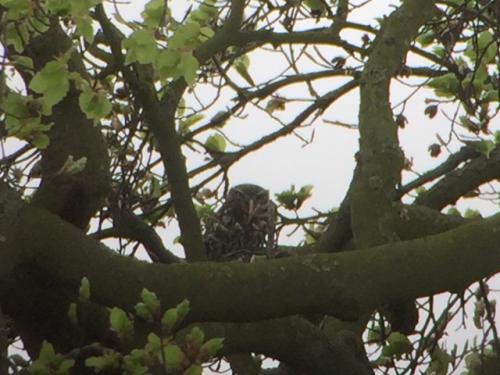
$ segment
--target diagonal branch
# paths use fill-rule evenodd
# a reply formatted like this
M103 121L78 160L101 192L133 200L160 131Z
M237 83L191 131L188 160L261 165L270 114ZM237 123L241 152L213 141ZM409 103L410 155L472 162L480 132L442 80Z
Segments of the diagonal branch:
M418 196L415 200L415 204L423 205L437 210L441 210L449 204L455 204L458 199L467 193L472 191L484 183L500 178L500 172L498 167L500 162L500 148L496 147L490 154L489 157L482 155L470 161L460 168L453 170L448 173L427 191Z
M157 92L151 77L147 73L147 68L138 64L134 64L133 70L123 65L123 56L121 52L121 41L123 37L118 29L111 23L102 6L97 6L96 11L96 16L100 23L104 34L109 40L112 52L121 69L125 79L130 85L144 112L144 117L156 140L169 183L181 233L181 241L184 247L188 261L200 261L206 259L200 224L190 193L189 182L184 157L182 153L180 137L175 128L175 113L179 102L187 86L183 80L174 81L167 88L163 94L162 101L158 100Z

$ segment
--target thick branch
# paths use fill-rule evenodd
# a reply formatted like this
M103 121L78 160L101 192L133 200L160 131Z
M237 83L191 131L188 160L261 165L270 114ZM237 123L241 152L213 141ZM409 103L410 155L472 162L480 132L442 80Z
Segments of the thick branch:
M415 200L415 204L423 205L438 210L440 210L449 204L455 204L459 198L483 184L494 179L500 178L500 171L498 167L500 163L500 148L498 147L490 153L489 157L482 155L470 161L462 167L452 171L447 174L427 191L418 196Z
M295 368L304 371L309 374L342 375L350 374L355 375L372 374L360 342L348 332L341 332L332 339L323 334L318 328L306 320L299 317L286 318L255 323L239 324L204 324L200 326L208 336L225 338L223 354L241 351L262 353L272 358L278 359Z
M415 37L420 26L432 16L434 8L433 1L425 1L407 0L387 18L373 43L372 52L363 72L361 82L359 124L360 134L359 171L358 179L354 183L351 203L352 215L352 228L357 246L365 247L383 243L388 240L379 228L378 221L381 217L390 213L403 164L403 155L400 149L397 134L397 128L390 105L389 89L392 78L398 72L412 41Z
M64 99L53 108L52 114L46 121L55 123L49 133L50 145L42 153L42 182L40 187L33 196L34 203L60 216L69 222L83 229L87 226L91 218L101 206L110 188L109 167L109 158L104 140L99 128L92 123L79 108L79 93L73 85ZM33 38L24 52L34 60L36 70L43 68L46 63L68 51L72 44L71 40L58 25L53 25L48 31ZM75 175L62 175L58 173L70 155L76 160L84 156L88 160L83 171ZM70 71L75 71L86 77L87 73L79 56L74 52L68 64Z
M414 298L451 290L460 290L476 280L500 272L500 249L491 245L500 243L500 217L475 221L444 233L420 239L395 243L361 251L300 257L293 257L249 264L231 263L219 264L208 263L160 265L146 263L116 255L91 238L46 212L23 204L2 187L0 203L0 233L3 240L0 244L0 296L14 298L16 286L11 283L18 267L35 265L63 283L77 285L83 275L90 278L95 302L110 306L116 305L130 310L136 302L142 288L146 287L157 292L166 305L173 305L186 298L190 299L193 306L189 321L253 321L297 314L323 313L351 320L385 302L407 298Z

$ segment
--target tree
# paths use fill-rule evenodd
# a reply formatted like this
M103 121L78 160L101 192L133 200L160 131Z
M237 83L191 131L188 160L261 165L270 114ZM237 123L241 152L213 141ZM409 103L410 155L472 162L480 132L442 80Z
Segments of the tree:
M498 52L500 4L494 0L406 1L395 4L387 15L369 23L356 22L356 13L371 2L246 0L192 2L180 10L168 1L149 0L138 22L129 21L97 0L0 0L0 39L3 46L0 104L3 147L11 148L1 159L0 210L0 285L2 374L23 366L6 355L9 344L19 337L31 359L39 358L65 358L71 373L94 373L83 362L91 356L106 374L125 371L104 369L103 355L115 349L114 366L133 348L142 347L151 328L144 322L151 311L166 310L166 326L178 325L175 341L184 342L184 355L171 348L167 356L187 355L186 344L202 341L200 331L184 331L196 323L207 337L224 337L220 353L239 374L294 374L451 373L460 367L470 374L499 374L500 346L494 322L495 311L487 280L500 270L500 218L482 218L472 211L463 216L442 210L463 198L497 196L494 183L500 177L498 137L491 125L498 119L499 101ZM353 177L343 202L330 202L339 209L305 217L298 211L311 194L311 186L294 187L277 195L279 213L276 231L302 227L305 240L296 246L276 245L277 260L207 263L202 230L230 186L227 172L243 158L275 143L281 137L296 135L306 126L318 126L348 93L359 93L358 121L359 145ZM425 116L448 121L449 139L440 138L428 147L436 165L414 179L407 171L413 168L397 137L409 120L404 115L412 94L398 107L391 106L390 95L398 81L427 91ZM472 302L475 308L473 322L481 330L481 340L454 351L443 340L455 315L463 315ZM247 143L225 135L238 119L255 115L258 108L281 127ZM256 76L251 64L263 53L280 55L288 65L273 78ZM168 251L157 230L178 223L185 260ZM276 359L282 364L276 369L263 369L252 352ZM433 303L436 293L452 293L437 315ZM167 373L187 373L192 360L171 366ZM288 88L298 86L306 100L290 99ZM143 295L133 330L125 312L132 313ZM120 239L113 252L100 242L111 237ZM145 249L149 262L134 259L139 249ZM420 298L417 332L414 300ZM123 342L119 334L130 329L134 332ZM147 342L156 347L166 344L155 339ZM331 173L326 159L321 173ZM165 373L164 368L148 368L153 373ZM190 300L189 313L180 301Z

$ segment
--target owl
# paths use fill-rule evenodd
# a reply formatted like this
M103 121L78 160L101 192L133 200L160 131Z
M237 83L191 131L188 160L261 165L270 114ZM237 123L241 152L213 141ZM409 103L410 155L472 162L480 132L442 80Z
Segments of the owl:
M276 206L269 198L269 191L257 185L249 184L242 184L231 188L227 195L226 200L218 211L207 220L204 238L208 259L214 261L230 261L237 260L249 262L254 254L265 254L269 256L274 246L274 234L276 214Z

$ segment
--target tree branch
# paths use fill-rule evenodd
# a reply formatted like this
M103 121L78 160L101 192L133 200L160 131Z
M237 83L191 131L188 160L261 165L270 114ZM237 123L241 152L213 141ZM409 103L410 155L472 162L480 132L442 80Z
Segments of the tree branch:
M487 182L495 179L500 178L500 171L498 167L500 160L500 147L496 147L490 154L489 157L482 155L470 161L462 167L448 173L427 191L418 196L415 200L415 204L426 206L438 210L440 210L449 204L455 204L460 197Z
M132 310L143 287L155 291L168 307L187 297L193 305L189 321L253 321L297 314L321 313L351 320L385 302L408 298L414 298L452 290L460 290L476 280L491 275L500 270L500 249L491 245L500 242L500 217L479 220L441 234L417 240L397 242L362 251L286 258L248 264L234 263L208 263L160 265L146 263L116 255L94 240L45 211L30 207L16 199L3 185L0 191L0 230L3 240L0 244L0 304L9 295L11 305L16 305L16 284L11 284L18 267L34 265L65 285L77 285L84 275L90 280L95 301L106 306L116 306Z
M447 160L435 168L425 173L409 183L403 186L398 190L397 197L398 199L412 190L434 180L455 169L462 163L479 156L479 152L470 146L464 146L457 152L450 155Z
M180 259L164 247L163 242L154 229L140 218L132 213L124 211L116 210L113 214L113 228L95 233L92 237L98 240L109 237L125 237L137 241L142 244L153 262L157 262L167 264L180 262Z
M369 366L360 341L351 334L345 331L339 333L333 338L329 338L310 322L300 317L286 318L255 323L237 324L204 324L200 326L209 337L225 337L223 354L241 351L250 352L257 352L284 362L295 369L311 374L326 375L368 375L373 373Z
M202 237L200 223L191 198L189 183L184 157L182 153L180 137L175 128L175 113L179 102L187 86L184 80L175 81L168 85L160 102L152 78L147 74L147 69L139 64L134 64L135 73L126 67L122 65L123 58L120 45L121 34L111 23L106 15L102 6L98 6L95 11L104 33L110 42L112 53L120 64L125 79L130 85L143 109L145 119L155 138L158 143L158 147L169 183L181 233L181 239L188 261L201 261L206 259L205 249Z

